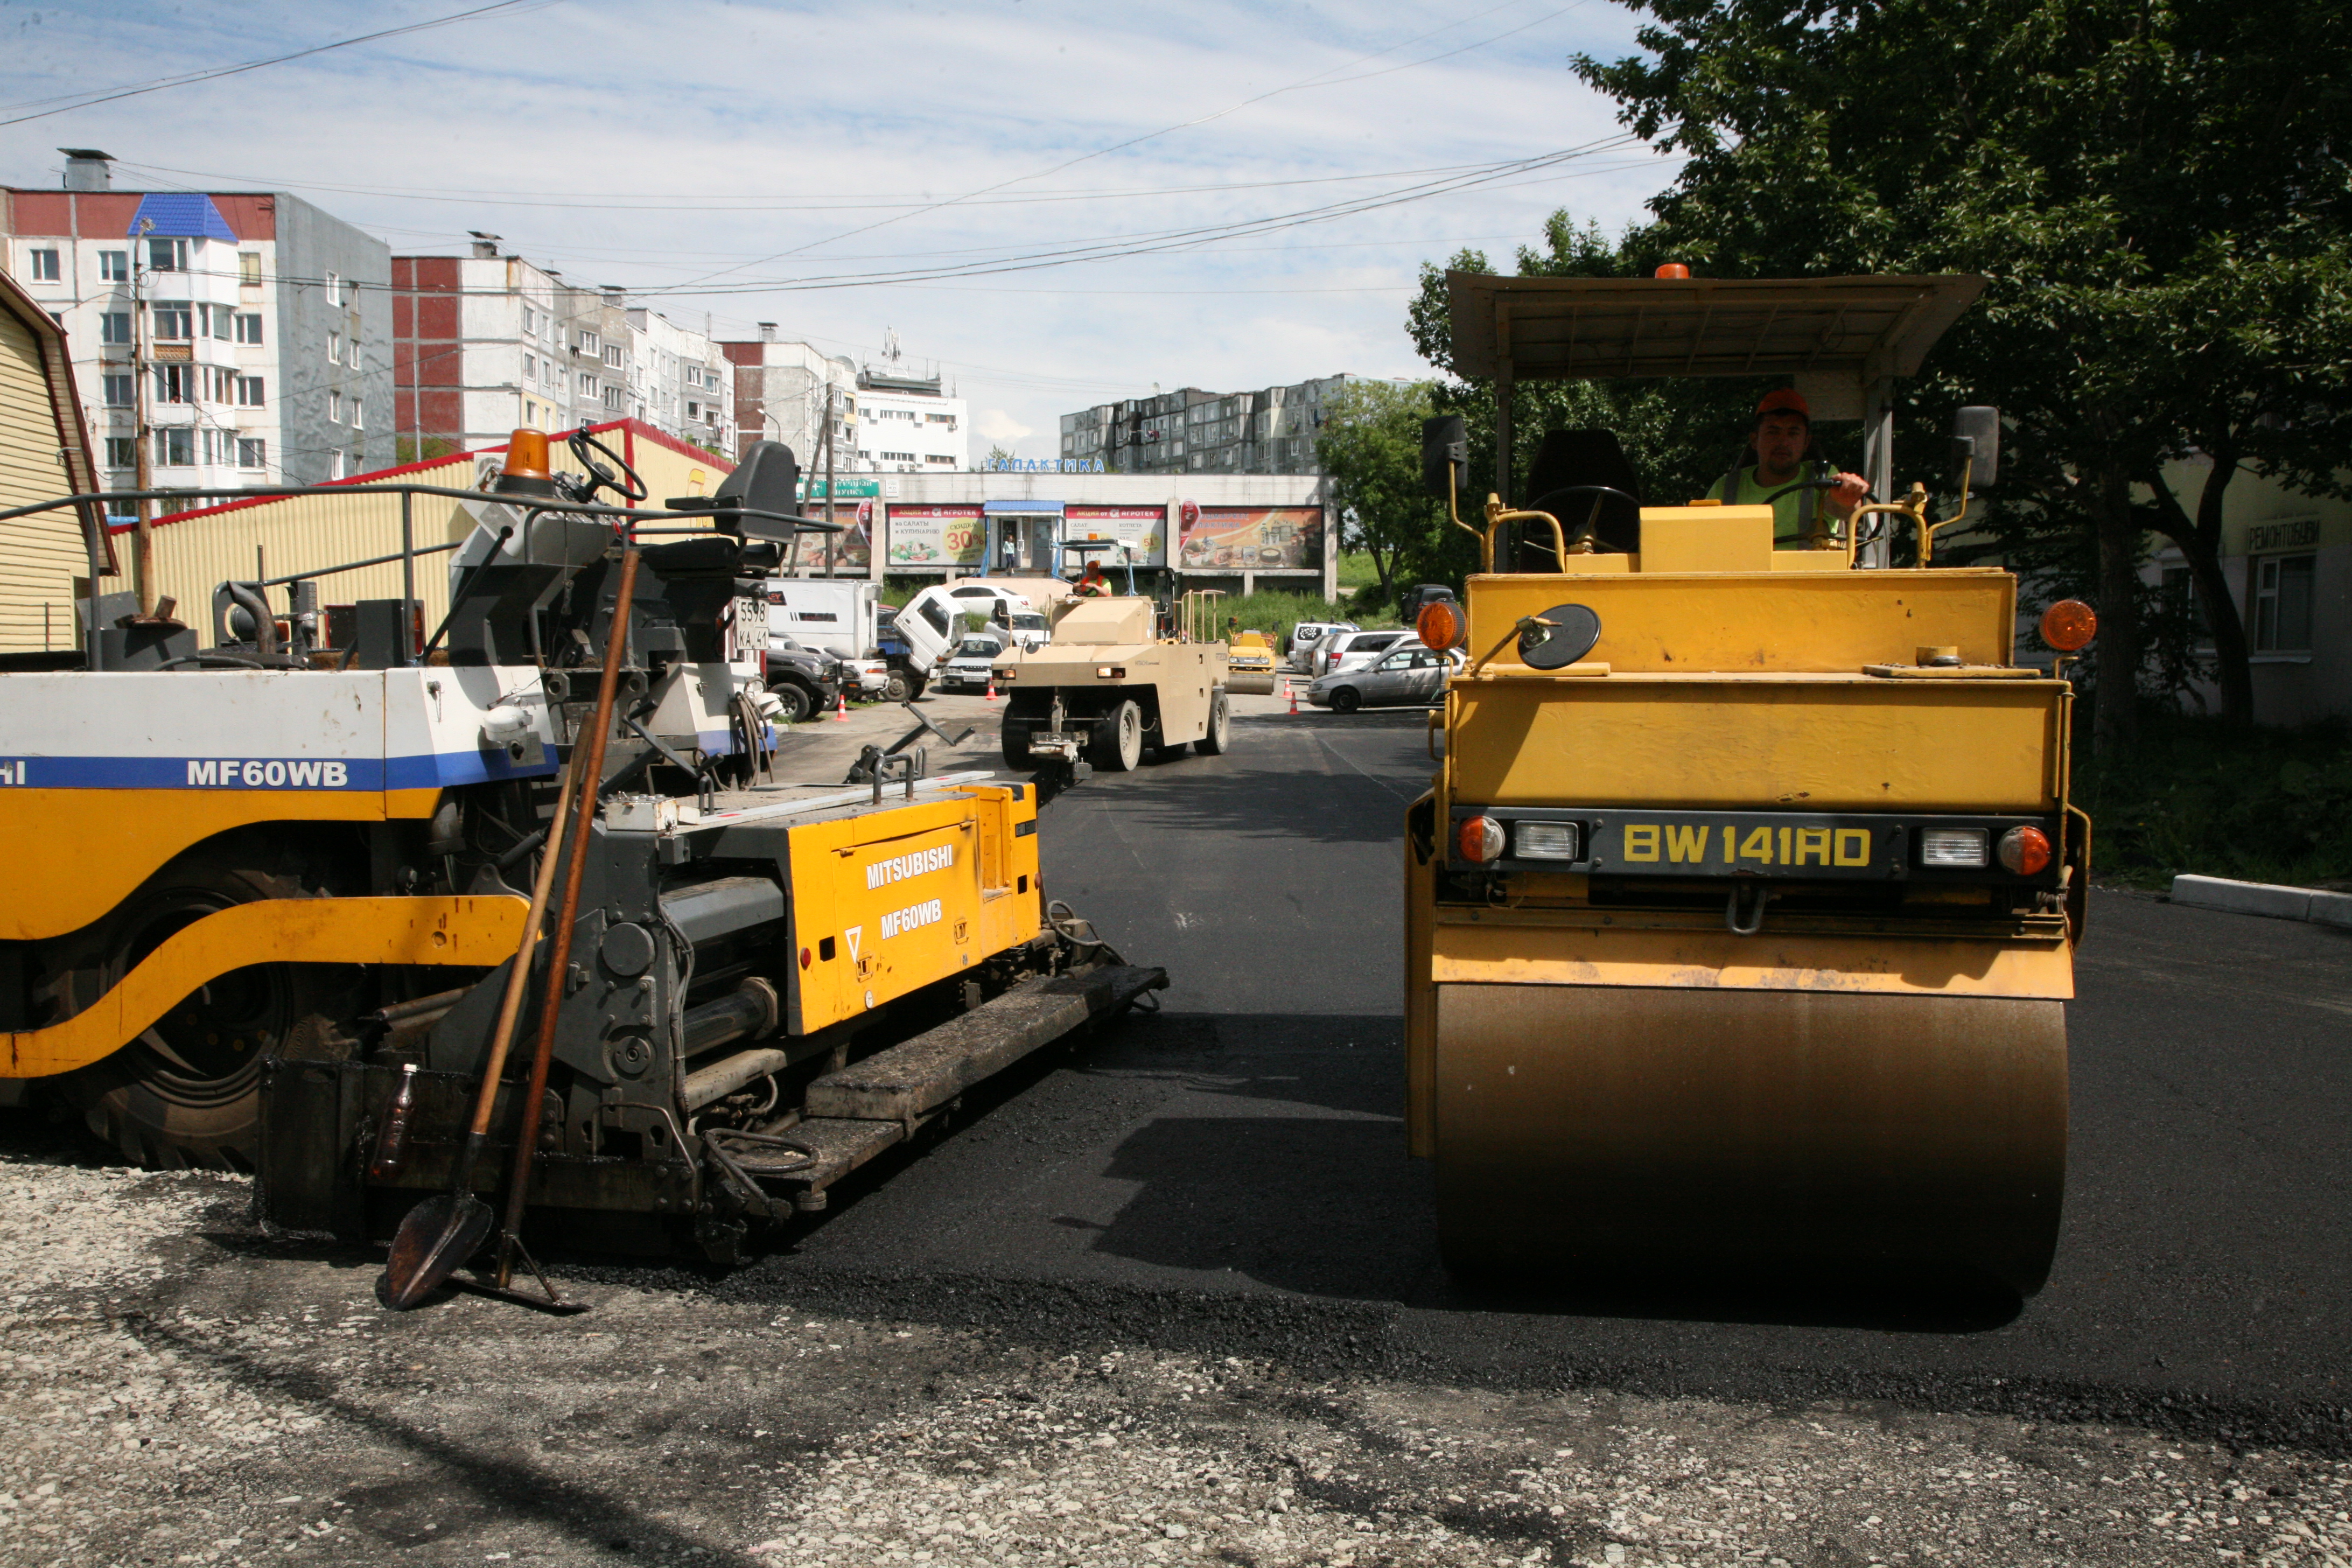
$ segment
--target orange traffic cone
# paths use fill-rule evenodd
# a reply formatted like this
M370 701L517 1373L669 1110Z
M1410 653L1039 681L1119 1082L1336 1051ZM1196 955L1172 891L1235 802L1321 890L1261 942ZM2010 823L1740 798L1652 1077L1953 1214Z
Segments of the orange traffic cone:
M846 707L846 695L845 690L838 695L835 719L839 722L847 722L849 717Z
M997 695L994 689L992 673L992 669L984 697L984 701L992 703L997 700Z
M1288 711L1291 716L1297 716L1299 712L1297 686L1295 682L1286 680L1285 684L1289 695L1289 708Z

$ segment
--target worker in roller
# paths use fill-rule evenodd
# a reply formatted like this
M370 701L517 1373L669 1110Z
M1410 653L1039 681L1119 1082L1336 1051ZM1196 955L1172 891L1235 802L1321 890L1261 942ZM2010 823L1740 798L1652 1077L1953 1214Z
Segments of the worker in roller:
M1725 475L1716 497L1725 504L1761 504L1775 492L1802 480L1825 480L1827 488L1792 489L1772 501L1776 549L1817 548L1830 543L1832 534L1867 494L1867 481L1859 474L1834 471L1825 460L1809 457L1812 446L1808 402L1797 390L1782 389L1767 394L1759 403L1749 442L1755 464L1735 468Z
M1082 596L1110 596L1117 591L1110 580L1104 572L1099 558L1089 558L1085 570L1074 585L1074 594Z

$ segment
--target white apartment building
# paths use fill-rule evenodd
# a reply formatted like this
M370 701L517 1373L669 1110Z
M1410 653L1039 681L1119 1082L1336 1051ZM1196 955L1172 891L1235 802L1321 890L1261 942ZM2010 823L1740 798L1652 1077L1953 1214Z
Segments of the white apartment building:
M722 455L735 451L731 378L707 335L683 329L655 312L628 307L622 289L572 286L558 272L499 250L497 236L481 235L469 256L393 258L399 430L403 458L414 460L500 444L517 426L558 432L628 416Z
M862 472L859 427L863 397L855 363L845 357L828 355L807 342L779 340L775 323L761 322L757 341L727 341L717 345L733 367L737 455L759 439L778 440L792 447L804 473L821 473L824 461L826 410L831 409L834 467L836 473Z
M921 378L868 365L859 375L858 452L863 471L902 473L968 470L969 417L963 399L946 395L938 374Z
M286 193L141 193L112 190L109 155L93 150L70 150L64 190L0 187L1 264L64 329L102 483L112 489L150 488L233 488L327 480L383 465L392 457L389 256L384 245Z

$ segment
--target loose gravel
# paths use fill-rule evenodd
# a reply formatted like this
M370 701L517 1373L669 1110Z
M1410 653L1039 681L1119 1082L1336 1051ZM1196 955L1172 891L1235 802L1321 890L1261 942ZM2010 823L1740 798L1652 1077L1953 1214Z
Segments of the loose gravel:
M1088 1349L942 1323L845 1317L706 1288L636 1289L583 1275L593 1313L561 1321L466 1295L399 1317L373 1302L374 1258L263 1238L249 1226L243 1182L111 1168L9 1123L0 1192L0 1564L138 1564L314 1563L1036 1565L1695 1565L2352 1563L2352 1464L2326 1455L2183 1443L2136 1427L2047 1424L1848 1401L1778 1407L1571 1390L1495 1392L1395 1377L1307 1375L1281 1359L1153 1351L1111 1331Z

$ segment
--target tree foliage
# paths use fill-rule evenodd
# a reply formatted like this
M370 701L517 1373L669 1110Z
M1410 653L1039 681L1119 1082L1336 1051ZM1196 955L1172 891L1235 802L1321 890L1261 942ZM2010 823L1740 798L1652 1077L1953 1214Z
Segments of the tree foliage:
M2010 426L1997 533L2015 553L2056 563L2093 562L2100 612L2098 731L2103 743L2129 740L2150 647L2140 569L2149 529L2181 547L2212 626L2226 713L2243 719L2252 706L2244 635L2219 560L2221 508L2233 477L2255 469L2312 492L2343 494L2352 364L2352 13L2332 0L2288 0L2261 7L2204 0L1895 0L1874 4L1628 0L1654 19L1638 36L1648 58L1575 62L1580 76L1616 100L1633 131L1688 162L1625 249L1731 277L1976 271L1990 286L1907 393L1906 424L1916 429L1964 400L1999 403ZM2165 465L2187 458L2203 476L2191 507L2163 485Z
M1328 406L1316 446L1318 463L1331 480L1332 499L1343 520L1342 548L1365 552L1371 561L1382 602L1396 603L1399 570L1405 561L1425 555L1433 530L1443 524L1443 506L1424 496L1420 482L1420 446L1423 422L1435 414L1433 383L1353 382Z

